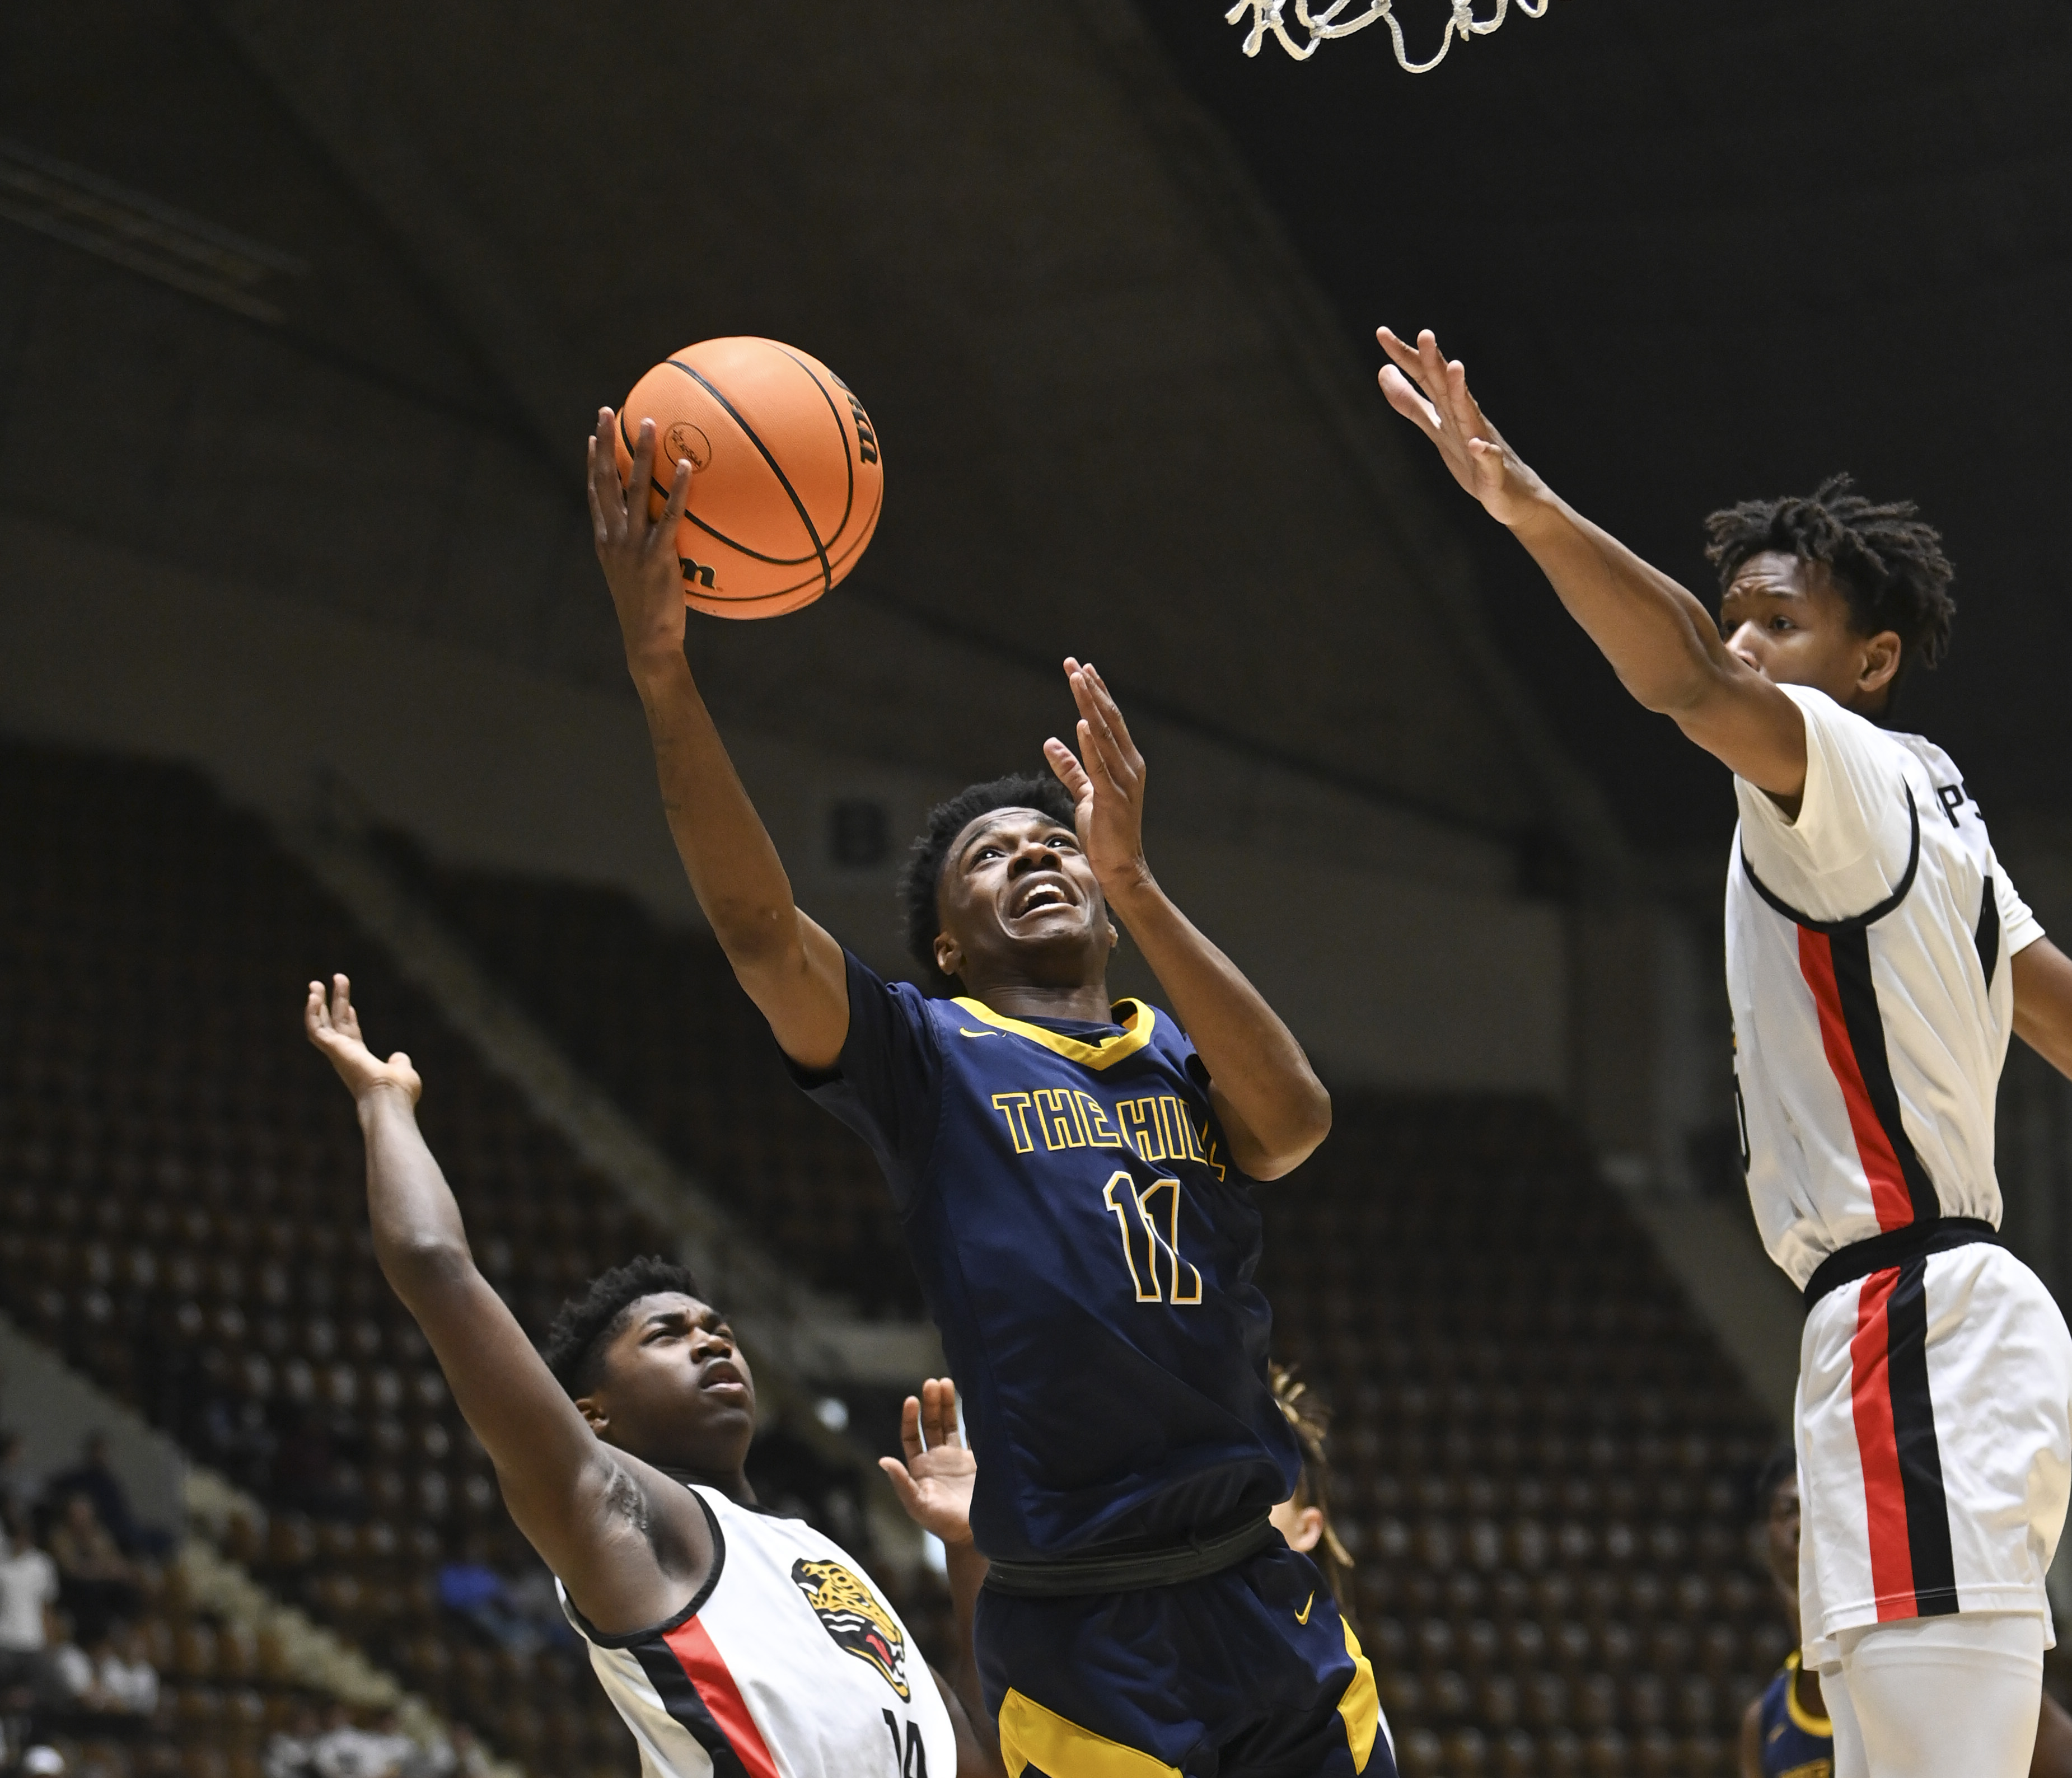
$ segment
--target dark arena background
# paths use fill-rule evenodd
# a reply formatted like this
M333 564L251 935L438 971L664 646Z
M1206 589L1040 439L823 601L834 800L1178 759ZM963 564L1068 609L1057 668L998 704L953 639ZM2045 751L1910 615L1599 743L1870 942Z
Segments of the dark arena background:
M863 1144L800 1096L697 914L672 852L583 508L583 441L598 410L684 341L745 332L799 342L867 399L886 453L886 518L854 576L806 611L763 625L690 620L693 664L808 910L878 970L909 977L893 882L927 807L970 779L1031 767L1072 719L1057 659L1097 659L1153 765L1148 849L1161 880L1274 1001L1333 1090L1335 1128L1314 1160L1261 1194L1276 1348L1334 1407L1334 1503L1364 1642L1408 1778L1731 1773L1741 1714L1790 1644L1754 1534L1753 1476L1787 1431L1801 1310L1758 1245L1741 1189L1717 906L1734 815L1726 774L1632 703L1520 553L1460 495L1374 392L1373 326L1437 327L1510 437L1574 503L1700 589L1702 515L1844 470L1934 519L1959 568L1956 646L1910 719L1951 749L2045 928L2072 926L2072 615L2061 561L2072 259L2072 12L2003 0L1954 10L1851 0L1560 0L1408 76L1381 30L1248 60L1219 0L946 0L943 6L500 7L84 0L0 12L0 1420L1 1593L57 1573L47 1620L0 1598L2 1770L144 1778L631 1774L638 1760L415 1328L374 1265L353 1107L299 1029L304 983L347 969L377 1046L408 1049L480 1264L533 1337L590 1275L636 1252L683 1254L736 1317L763 1397L749 1472L765 1505L822 1527L867 1565L938 1663L954 1636L940 1562L878 1473L906 1393L944 1366L886 1190ZM2007 1239L2061 1298L2072 1285L2072 1090L2017 1042L1999 1102ZM1446 0L1398 0L1406 33L1436 40ZM68 1649L130 1677L67 1692Z

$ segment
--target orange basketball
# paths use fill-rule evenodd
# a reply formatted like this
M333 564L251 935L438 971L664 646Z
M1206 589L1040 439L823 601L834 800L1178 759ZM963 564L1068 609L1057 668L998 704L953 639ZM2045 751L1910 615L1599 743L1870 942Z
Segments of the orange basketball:
M685 598L690 606L716 616L743 618L779 615L808 605L841 581L856 564L874 531L882 507L882 478L878 437L864 408L839 378L812 355L771 339L734 336L691 344L651 370L634 386L619 413L615 456L623 485L642 420L656 421L659 454L650 494L651 515L661 515L679 459L689 456L694 471L677 544Z

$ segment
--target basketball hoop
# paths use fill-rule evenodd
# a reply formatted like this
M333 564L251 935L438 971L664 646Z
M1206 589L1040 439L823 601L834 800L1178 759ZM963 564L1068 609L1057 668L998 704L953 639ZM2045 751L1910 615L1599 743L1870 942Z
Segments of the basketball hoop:
M1399 64L1407 72L1418 75L1437 68L1457 40L1464 43L1471 36L1492 34L1503 24L1511 4L1531 18L1544 15L1550 0L1494 0L1494 13L1486 19L1474 16L1473 0L1449 0L1450 15L1437 51L1424 62L1412 61L1408 52L1403 31L1394 14L1394 0L1369 0L1366 11L1342 23L1339 18L1353 0L1333 0L1313 12L1310 0L1294 0L1297 27L1307 33L1307 39L1298 46L1284 16L1289 0L1237 0L1226 14L1227 23L1239 24L1250 14L1250 23L1242 48L1248 56L1256 56L1270 32L1289 55L1298 61L1309 59L1322 41L1348 35L1378 22L1387 23Z

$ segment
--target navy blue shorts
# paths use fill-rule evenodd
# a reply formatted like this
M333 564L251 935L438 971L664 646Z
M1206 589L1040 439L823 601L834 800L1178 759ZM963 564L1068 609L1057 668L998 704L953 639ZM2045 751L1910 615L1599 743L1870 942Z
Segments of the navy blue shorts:
M1043 1599L982 1593L975 1627L986 1701L997 1714L1009 1778L1396 1778L1371 1669L1314 1562L1281 1543L1202 1580L1115 1594Z

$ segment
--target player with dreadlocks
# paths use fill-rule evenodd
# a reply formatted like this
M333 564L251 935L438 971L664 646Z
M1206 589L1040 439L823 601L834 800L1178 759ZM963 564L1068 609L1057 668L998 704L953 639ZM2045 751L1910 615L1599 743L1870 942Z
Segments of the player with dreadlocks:
M2035 1737L2049 1615L2043 1579L2063 1526L2072 1461L2072 1337L2049 1291L1999 1242L1993 1118L1998 1078L2011 1032L2072 1075L2072 964L2045 938L1992 852L1979 806L1946 753L1889 726L1899 684L1942 653L1954 610L1941 540L1910 504L1873 503L1836 478L1807 497L1747 502L1712 515L1707 528L1720 589L1717 613L1562 503L1491 426L1429 331L1412 345L1381 329L1386 397L1431 441L1457 481L1527 549L1630 692L1733 771L1740 819L1727 882L1726 957L1747 1189L1766 1246L1807 1302L1795 1418L1803 1517L1799 1576L1805 1653L1834 1723L1837 1778L2022 1778Z
M660 519L648 515L654 426L640 425L628 499L615 470L609 410L594 438L590 494L596 544L650 730L667 818L691 885L742 987L764 1015L800 1086L872 1146L886 1178L965 1409L977 1467L969 1520L989 1565L974 1625L986 1697L1010 1772L1348 1775L1393 1772L1371 1669L1307 1558L1289 1549L1268 1515L1297 1486L1301 1453L1265 1376L1270 1312L1252 1278L1262 1245L1255 1185L1292 1172L1327 1134L1330 1103L1295 1038L1251 983L1166 895L1144 854L1145 762L1103 676L1091 663L1064 663L1079 745L1045 742L1046 774L978 784L933 811L905 880L910 946L933 993L882 979L805 914L692 677L675 535L692 470L684 459ZM1110 998L1106 975L1124 923L1173 1009Z

